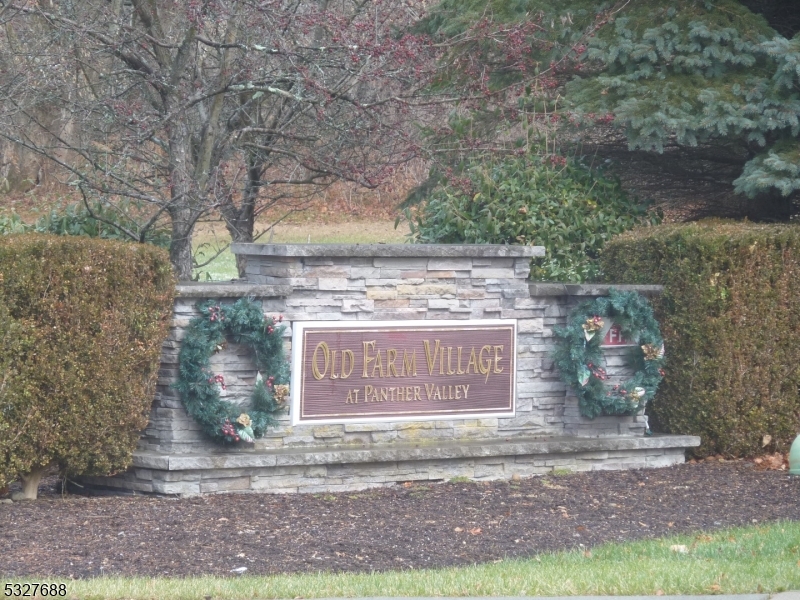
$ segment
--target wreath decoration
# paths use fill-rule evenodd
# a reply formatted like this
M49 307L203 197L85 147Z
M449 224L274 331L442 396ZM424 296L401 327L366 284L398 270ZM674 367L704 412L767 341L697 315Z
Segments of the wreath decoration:
M571 312L566 328L556 328L554 332L559 341L553 359L561 374L562 380L576 390L579 400L579 409L581 414L591 419L601 415L632 415L643 409L653 397L664 375L664 345L659 326L653 315L652 307L644 297L635 292L622 292L611 288L608 296L581 303ZM612 387L605 383L609 379L605 369L600 366L604 361L600 344L602 336L597 334L605 327L606 320L619 325L623 335L637 344L630 349L629 361L637 370L631 378L620 384ZM651 434L645 417L647 435Z
M208 435L216 441L226 443L251 442L264 435L268 427L276 425L275 415L284 409L289 393L289 366L284 352L282 336L285 326L281 325L282 318L265 318L261 309L248 299L241 299L230 306L222 306L209 300L196 304L200 315L189 322L180 346L178 381L172 386L179 391L188 414L194 418ZM249 411L244 412L234 404L221 400L220 391L226 389L223 375L211 373L210 356L226 347L226 334L230 334L234 342L247 344L253 352L258 371ZM265 381L262 372L269 374Z

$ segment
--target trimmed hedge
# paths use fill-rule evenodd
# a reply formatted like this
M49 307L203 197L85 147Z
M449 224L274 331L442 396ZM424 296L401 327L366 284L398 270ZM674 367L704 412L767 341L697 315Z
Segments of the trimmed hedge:
M170 326L174 294L174 280L167 252L153 246L86 238L37 235L17 235L0 238L0 452L0 487L47 465L57 465L64 474L106 474L126 468L148 416L157 377L161 347Z
M666 343L666 376L651 406L654 425L664 432L700 435L703 443L695 452L698 457L717 453L731 457L751 456L769 450L787 451L800 427L800 228L792 225L760 225L714 220L685 225L666 225L627 232L607 243L600 260L608 281L619 283L656 283L665 285L664 294L653 303Z

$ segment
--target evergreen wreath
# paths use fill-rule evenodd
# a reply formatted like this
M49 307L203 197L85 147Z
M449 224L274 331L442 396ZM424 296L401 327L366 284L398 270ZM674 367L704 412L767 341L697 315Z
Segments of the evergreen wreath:
M621 292L612 288L608 296L581 303L571 313L566 328L556 328L554 332L559 341L553 356L564 382L572 386L576 391L579 399L579 410L582 415L592 419L600 415L632 415L645 407L647 402L652 399L663 376L664 346L659 326L653 315L652 307L644 297L634 292ZM601 336L596 334L605 326L604 319L619 325L625 338L636 341L629 358L636 371L632 377L620 385L609 387L605 382L608 378L605 370L600 366L604 359L600 346Z
M268 427L276 425L275 415L283 409L289 393L289 367L284 350L282 336L285 327L279 324L282 318L265 318L261 309L248 299L241 299L230 306L222 306L209 300L196 304L200 315L189 322L181 344L178 381L172 386L180 392L186 410L214 440L227 443L248 442L263 436ZM236 405L220 400L220 390L226 389L223 376L210 371L210 356L226 347L226 334L230 334L234 342L246 344L252 349L259 372L256 381L250 410L244 413ZM269 375L265 381L261 371Z

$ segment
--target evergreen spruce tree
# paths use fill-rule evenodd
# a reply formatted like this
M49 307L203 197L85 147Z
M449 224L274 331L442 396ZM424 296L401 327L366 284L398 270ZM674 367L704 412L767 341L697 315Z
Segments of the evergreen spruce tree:
M684 203L707 200L712 206L706 213L771 220L789 220L798 209L794 204L800 189L800 34L800 3L783 0L681 0L624 2L521 0L462 1L445 0L427 23L428 30L457 41L471 22L490 17L495 24L534 23L523 43L527 61L486 40L476 47L479 56L494 61L493 77L487 83L496 90L507 89L514 82L539 92L528 105L557 109L563 123L579 124L588 132L583 148L627 163L630 172L622 177L645 195L667 196ZM552 106L552 98L564 95L558 107Z

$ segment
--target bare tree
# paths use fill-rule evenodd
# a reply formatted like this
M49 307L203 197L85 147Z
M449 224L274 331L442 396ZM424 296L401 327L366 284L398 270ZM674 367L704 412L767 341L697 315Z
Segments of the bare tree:
M171 229L171 258L180 280L190 279L192 267L192 231L198 219L215 212L221 213L234 241L253 241L257 215L271 204L298 197L309 189L341 178L372 187L419 151L409 122L422 117L422 106L433 106L423 91L442 65L436 61L438 49L426 37L404 33L422 14L423 0L187 0L19 0L0 7L0 135L60 165L90 210L96 201L139 218L125 233L141 242L154 227L168 219Z

